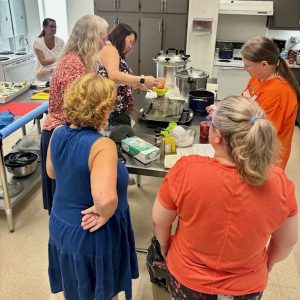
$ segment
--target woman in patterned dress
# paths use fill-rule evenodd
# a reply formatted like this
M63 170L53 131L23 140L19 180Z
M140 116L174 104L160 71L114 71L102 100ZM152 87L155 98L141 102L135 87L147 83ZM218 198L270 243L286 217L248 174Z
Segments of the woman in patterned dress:
M130 112L133 108L134 101L132 93L133 88L138 88L142 90L147 90L158 84L158 80L152 76L145 76L143 75L139 76L133 75L132 69L128 65L125 58L128 56L135 45L137 38L137 34L128 24L121 23L115 26L108 36L108 43L102 49L100 53L100 58L101 62L99 70L100 74L114 81L118 84L117 89L118 94L117 96L115 112L110 117L110 121L113 121L113 117L124 112L130 114Z
M52 206L53 196L55 188L55 181L47 176L45 163L48 146L50 138L54 129L67 122L62 110L64 91L77 78L89 72L96 73L99 65L99 52L107 40L107 29L108 25L106 21L100 17L95 15L85 15L78 20L75 24L66 46L63 52L62 57L53 73L51 83L49 101L49 113L44 123L41 139L41 164L42 186L44 208L50 213Z

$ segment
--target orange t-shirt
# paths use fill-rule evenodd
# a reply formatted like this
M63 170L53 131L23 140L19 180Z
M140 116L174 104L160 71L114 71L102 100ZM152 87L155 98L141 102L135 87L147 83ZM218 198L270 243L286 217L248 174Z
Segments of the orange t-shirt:
M242 180L234 166L222 164L215 159L193 155L180 159L169 172L163 181L158 193L159 202L167 209L176 210L179 218L178 226L175 234L172 238L166 261L170 272L182 284L196 291L211 294L241 295L264 291L268 278L266 245L272 233L278 229L285 219L297 213L297 205L295 197L293 183L287 179L282 169L277 167L270 172L269 180L259 187L250 186Z
M297 114L298 106L296 93L294 91L285 79L281 77L277 77L260 83L259 79L254 77L250 79L243 95L250 97L258 102L258 104L262 107L266 114L267 119L271 121L277 130L278 137L281 143L280 165L283 169L285 168L290 154L292 138Z

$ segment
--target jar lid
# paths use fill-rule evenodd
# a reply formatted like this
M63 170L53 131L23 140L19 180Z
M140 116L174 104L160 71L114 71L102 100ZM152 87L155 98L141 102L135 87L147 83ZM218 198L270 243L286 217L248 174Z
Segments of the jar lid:
M182 78L207 78L209 77L208 73L202 70L196 69L192 67L190 67L190 68L182 70L176 72L175 77Z

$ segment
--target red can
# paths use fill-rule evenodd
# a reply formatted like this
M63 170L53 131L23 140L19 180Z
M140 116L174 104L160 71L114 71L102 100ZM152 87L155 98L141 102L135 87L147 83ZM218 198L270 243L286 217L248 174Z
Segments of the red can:
M208 142L209 132L210 125L209 124L207 121L203 121L201 122L200 123L200 140L199 138L200 143L206 143Z

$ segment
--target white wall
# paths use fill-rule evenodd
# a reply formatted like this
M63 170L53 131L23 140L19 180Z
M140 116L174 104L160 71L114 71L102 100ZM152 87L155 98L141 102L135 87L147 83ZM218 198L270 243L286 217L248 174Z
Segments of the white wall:
M94 1L92 0L66 0L67 20L68 25L68 29L69 35L75 23L81 16L88 14L94 14Z
M186 46L187 52L191 57L191 63L188 65L198 69L203 70L211 74L215 49L216 36L217 28L218 16L219 4L219 0L190 0L189 5L188 23L187 34L187 44ZM210 18L213 20L211 33L195 33L192 31L193 19L196 18Z
M66 41L68 38L68 27L67 18L66 1L64 0L44 0L44 17L47 18L52 18L56 20L57 28L57 30L56 35Z

